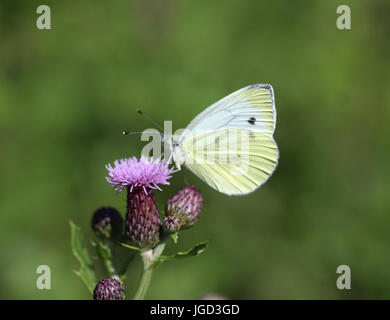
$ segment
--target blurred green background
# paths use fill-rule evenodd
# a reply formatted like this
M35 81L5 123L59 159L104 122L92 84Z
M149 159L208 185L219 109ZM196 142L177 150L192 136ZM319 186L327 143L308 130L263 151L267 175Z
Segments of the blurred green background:
M175 128L182 128L207 106L239 88L256 83L270 83L274 86L278 116L275 138L280 148L280 163L272 178L262 188L247 196L229 197L218 193L191 175L187 176L204 194L205 202L200 221L195 227L181 234L180 249L186 249L196 242L209 239L211 244L202 256L161 265L155 272L147 299L195 299L211 292L235 299L321 299L390 298L390 169L390 84L389 1L281 1L209 1L143 0L99 3L95 1L45 1L1 0L0 9L0 299L90 299L89 293L72 271L79 267L71 253L68 220L73 219L91 240L90 219L95 209L103 205L115 206L124 213L125 194L116 195L105 180L105 164L119 158L139 155L143 145L137 136L121 136L122 130L141 131L151 125L134 111L141 108L159 122L172 119ZM336 286L336 267L343 264L349 265L352 272L352 289L340 291ZM353 30L338 30L336 9L339 4L351 5ZM52 290L38 290L36 269L41 263L52 267ZM38 30L36 9L39 4L49 4L52 15L52 30ZM184 183L182 174L176 174L170 186L156 194L160 208ZM131 267L127 284L128 298L134 294L142 263L137 259Z

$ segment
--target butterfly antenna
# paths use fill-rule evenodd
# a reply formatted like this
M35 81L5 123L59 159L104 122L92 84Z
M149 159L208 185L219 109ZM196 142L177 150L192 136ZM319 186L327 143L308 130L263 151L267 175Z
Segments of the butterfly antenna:
M123 131L122 134L125 135L142 134L141 133L143 132L135 132Z
M157 127L162 131L163 131L163 128L157 123L149 116L141 110L139 109L135 110L137 111L137 113L143 116L149 121Z
M122 134L125 135L132 135L136 134L151 133L157 133L155 132L151 132L153 131L147 132L148 131L144 132L146 131L141 132L137 132L123 131Z

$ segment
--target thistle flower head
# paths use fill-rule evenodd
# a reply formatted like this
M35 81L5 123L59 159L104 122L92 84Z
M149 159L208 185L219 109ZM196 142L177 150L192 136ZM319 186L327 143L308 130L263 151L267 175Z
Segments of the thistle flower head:
M190 227L196 223L199 217L203 204L203 197L200 191L193 186L186 186L178 191L166 204L166 215L176 217L180 222L180 229L184 229Z
M126 222L126 235L140 247L144 249L152 248L159 243L160 237L160 232L161 224L160 215L158 211L153 193L147 193L137 189L139 191L132 192L128 191Z
M109 207L102 207L95 211L92 220L92 228L96 234L100 238L104 238L114 240L119 239L122 231L123 221L122 217L116 209Z
M166 216L164 219L163 224L163 228L166 232L170 233L174 233L178 231L180 228L180 223L179 219L174 216Z
M116 279L109 278L99 282L96 286L93 293L94 300L124 300L125 296L125 289L121 282L120 281Z
M142 156L140 160L135 157L124 159L114 161L114 167L107 163L106 167L109 176L105 178L118 192L122 191L124 187L129 187L132 192L134 188L141 189L146 193L151 189L156 189L161 190L158 185L165 185L169 184L168 179L171 178L172 169L163 161L158 160L150 160L146 157Z

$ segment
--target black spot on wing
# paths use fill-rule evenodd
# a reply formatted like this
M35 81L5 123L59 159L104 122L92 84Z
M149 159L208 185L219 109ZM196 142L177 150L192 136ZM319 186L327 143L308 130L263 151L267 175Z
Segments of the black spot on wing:
M251 117L248 121L248 123L252 124L250 125L255 125L256 119L255 117Z

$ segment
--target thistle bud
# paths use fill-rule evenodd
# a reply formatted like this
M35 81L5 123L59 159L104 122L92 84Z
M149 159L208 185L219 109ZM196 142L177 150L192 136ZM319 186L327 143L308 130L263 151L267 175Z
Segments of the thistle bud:
M115 240L119 239L122 232L123 220L121 216L117 210L113 208L109 207L103 207L97 210L96 210L93 216L92 221L92 228L95 232L98 237L102 239L108 239Z
M203 203L203 197L200 191L193 186L186 186L178 191L166 204L166 215L175 217L179 220L180 224L180 229L185 229L190 227L196 223L199 217Z
M121 282L120 281L116 279L109 278L99 282L96 286L94 290L93 295L94 300L124 300L125 296L125 289Z
M128 211L126 217L126 235L140 246L139 247L146 249L152 248L158 244L160 236L161 220L156 204L155 198L152 192L147 193L142 190L134 190L130 191L128 187Z
M163 230L169 233L173 233L177 232L180 228L180 223L179 219L174 216L166 216L163 222Z

